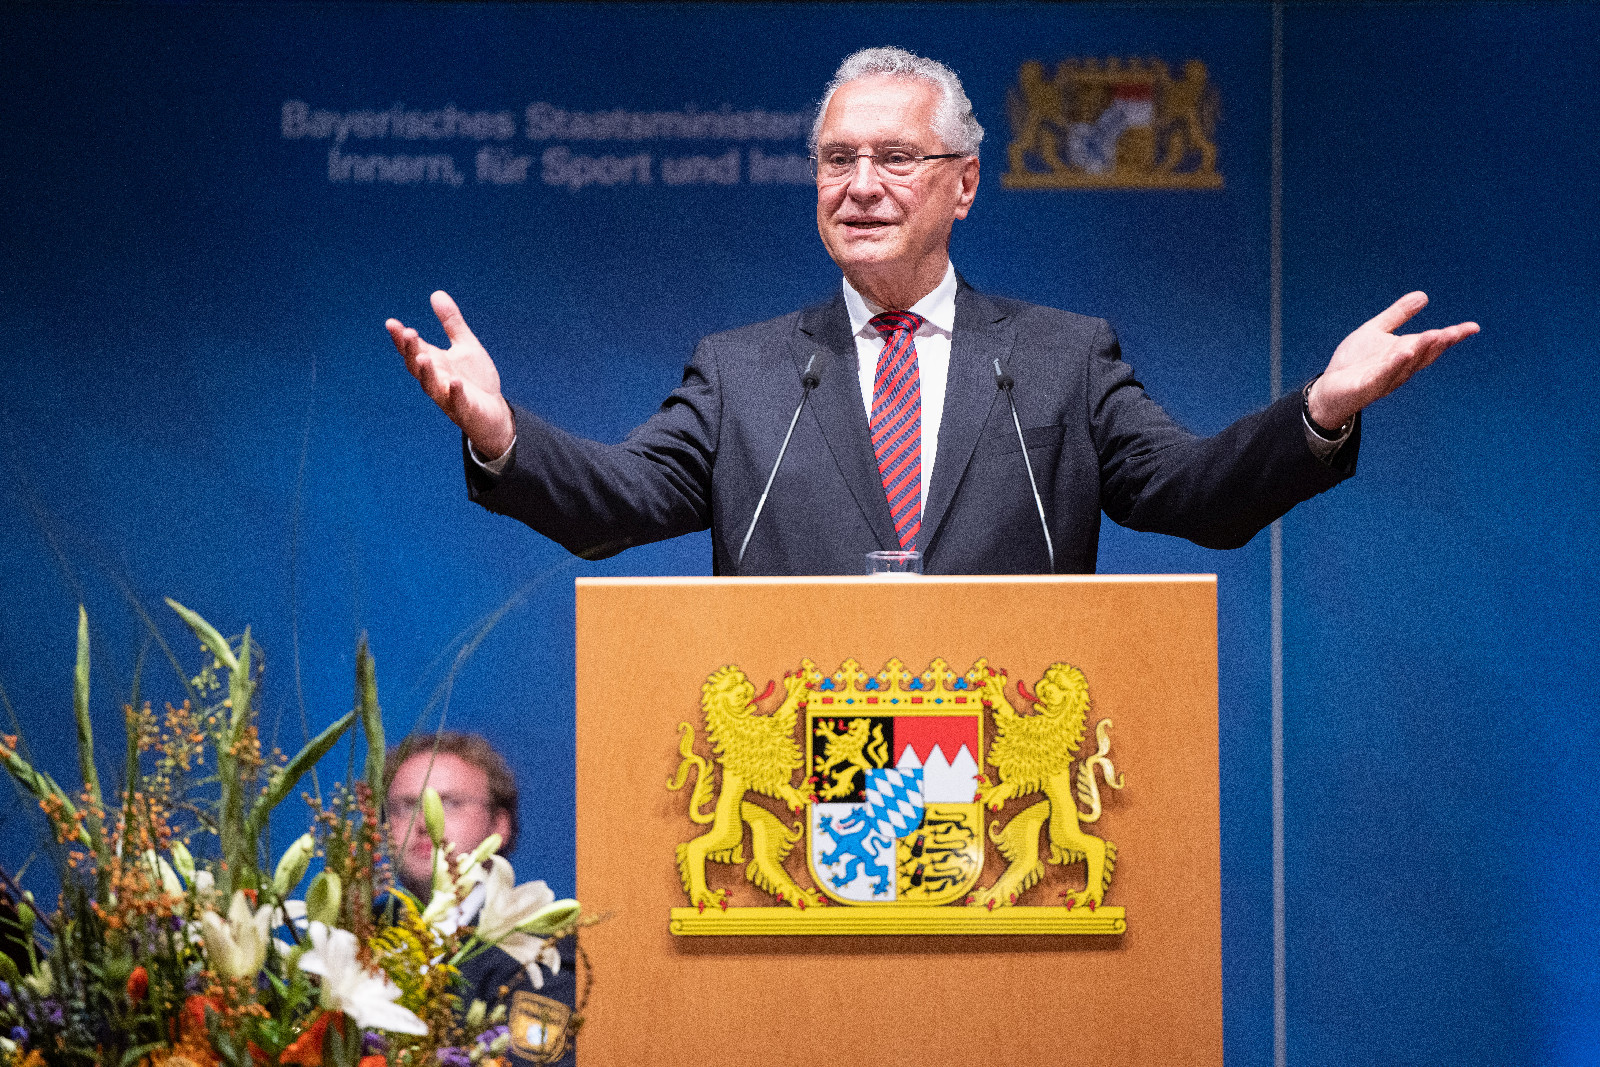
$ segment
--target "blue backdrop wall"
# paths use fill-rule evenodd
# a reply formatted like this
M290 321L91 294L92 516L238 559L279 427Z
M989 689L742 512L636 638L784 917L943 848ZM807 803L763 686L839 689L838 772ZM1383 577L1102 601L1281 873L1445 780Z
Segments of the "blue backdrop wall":
M348 709L357 634L370 633L390 733L448 722L489 732L521 771L525 833L516 868L572 888L572 578L579 574L706 574L709 544L696 535L590 565L464 500L457 435L406 374L381 328L387 315L432 328L426 294L447 288L500 365L508 394L574 431L613 441L654 410L699 335L790 311L839 284L815 234L802 138L822 82L850 49L889 41L937 56L961 71L987 135L980 199L952 246L955 263L978 288L1109 317L1150 390L1191 428L1209 433L1270 399L1273 10L1266 5L1131 5L13 5L0 32L0 241L0 681L43 766L75 781L68 723L75 604L90 610L102 759L115 764L121 712L143 649L145 693L158 700L182 695L159 639L192 671L199 657L160 599L172 595L235 634L250 625L269 658L264 716L285 747ZM1282 13L1284 386L1306 381L1348 329L1414 287L1434 295L1423 326L1477 318L1485 332L1368 414L1359 476L1284 520L1288 1056L1294 1063L1590 1063L1600 1059L1595 761L1595 437L1587 385L1598 332L1595 125L1587 91L1600 77L1600 10L1590 4L1293 5ZM1268 537L1230 554L1107 527L1101 571L1218 573L1221 611L1225 1034L1230 1065L1274 1061ZM1004 189L1020 66L1077 57L1201 58L1216 93L1219 190ZM13 869L39 848L33 813L9 800L0 814L0 857ZM606 137L583 116L621 111L660 115L645 139ZM27 878L41 892L54 883L39 862ZM578 343L602 316L605 343Z

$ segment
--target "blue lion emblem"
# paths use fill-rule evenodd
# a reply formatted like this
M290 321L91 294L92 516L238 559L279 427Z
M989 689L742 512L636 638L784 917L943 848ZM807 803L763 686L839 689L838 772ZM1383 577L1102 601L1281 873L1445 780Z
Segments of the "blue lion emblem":
M826 834L832 846L824 850L821 838L813 841L813 858L819 877L823 868L832 868L826 879L848 899L895 900L897 867L896 840L920 827L924 814L922 768L872 768L866 772L865 800L857 804L831 806L832 812L817 811L816 831ZM863 888L845 889L859 879L871 887L867 897L858 897Z
M832 816L820 816L819 826L829 834L834 843L831 850L818 858L821 864L828 867L843 860L844 865L842 873L832 876L831 881L836 889L851 883L863 869L874 884L873 891L875 895L883 892L890 876L888 867L878 862L878 854L873 845L893 846L893 840L881 836L877 825L866 820L859 810L844 818L835 820Z

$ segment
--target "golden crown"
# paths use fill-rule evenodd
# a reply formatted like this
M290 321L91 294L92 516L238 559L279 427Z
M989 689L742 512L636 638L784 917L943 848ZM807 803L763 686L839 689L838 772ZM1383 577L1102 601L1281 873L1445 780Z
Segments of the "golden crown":
M847 708L853 711L871 707L878 710L939 707L974 707L982 704L982 682L993 672L982 658L966 674L957 674L942 658L935 658L925 672L914 674L896 657L876 674L868 674L855 659L846 660L838 671L818 684L809 697L809 703L840 710Z

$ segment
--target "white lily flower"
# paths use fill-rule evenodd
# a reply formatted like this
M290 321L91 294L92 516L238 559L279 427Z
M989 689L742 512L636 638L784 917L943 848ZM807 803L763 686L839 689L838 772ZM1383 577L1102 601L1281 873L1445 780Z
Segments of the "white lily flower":
M512 932L497 943L497 947L511 956L525 969L534 988L542 988L544 980L540 964L550 970L552 975L559 973L560 963L559 952L544 940L519 932Z
M484 943L497 944L555 900L553 891L540 879L517 887L514 883L514 872L510 863L501 856L489 856L491 868L485 883L486 895L475 933Z
M209 870L195 870L192 885L198 893L205 893L214 890L215 886L214 876Z
M422 922L438 929L447 936L454 932L455 924L448 930L443 929L455 909L455 897L453 892L434 890L430 902L421 915Z
M299 968L321 978L320 1004L323 1008L344 1013L359 1027L421 1036L427 1033L427 1025L412 1012L394 1002L401 996L401 991L384 973L367 971L357 960L357 940L351 932L313 921L308 931L313 947L300 957Z
M470 925L481 907L485 896L485 888L481 884L473 886L458 903L452 895L437 893L422 917L441 937L450 937L463 926Z
M265 963L271 927L273 909L266 904L252 913L243 890L235 891L226 922L213 911L205 911L200 918L201 930L209 960L215 970L237 978L253 978Z

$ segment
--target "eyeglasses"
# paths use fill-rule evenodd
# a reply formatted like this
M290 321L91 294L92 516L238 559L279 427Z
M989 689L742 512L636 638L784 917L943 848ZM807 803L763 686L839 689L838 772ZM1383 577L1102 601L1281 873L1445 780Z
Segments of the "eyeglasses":
M447 816L454 816L474 808L488 808L491 802L481 798L446 794L441 794L440 799L442 807ZM421 805L421 796L415 797L391 797L387 805L387 809L390 819L396 822L409 822Z
M846 179L855 173L860 159L868 159L881 178L906 179L914 176L923 163L937 160L963 158L965 154L957 153L919 155L904 149L890 149L875 153L855 153L842 149L829 149L816 156L808 156L814 178L820 182L831 183Z

